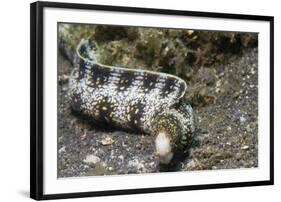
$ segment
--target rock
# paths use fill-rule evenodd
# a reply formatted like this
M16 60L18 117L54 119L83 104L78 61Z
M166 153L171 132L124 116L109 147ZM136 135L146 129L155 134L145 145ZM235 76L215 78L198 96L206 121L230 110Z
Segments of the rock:
M60 153L64 153L66 151L66 147L64 146L60 148L58 152Z
M248 150L249 148L249 146L245 145L246 146L242 146L241 149L244 150Z
M94 155L87 155L85 159L83 161L84 163L91 164L96 164L100 162L100 158Z
M251 74L253 74L253 76L256 72L254 68L251 68Z
M243 156L243 153L242 152L238 152L236 155L236 159L239 160L241 160Z
M194 30L189 30L187 31L188 35L192 35L194 32Z
M107 146L105 145L110 145L114 143L114 141L111 137L107 137L101 141L102 145Z
M243 115L240 117L240 122L243 123L247 120L246 119Z
M250 125L248 124L246 127L246 131L248 132L252 132L252 129Z
M118 158L123 161L124 160L124 156L123 155L119 155Z

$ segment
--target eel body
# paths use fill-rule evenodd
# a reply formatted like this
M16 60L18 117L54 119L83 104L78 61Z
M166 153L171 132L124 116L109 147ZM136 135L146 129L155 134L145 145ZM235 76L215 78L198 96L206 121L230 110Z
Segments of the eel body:
M105 124L114 127L137 132L142 132L153 135L155 142L156 150L160 158L160 162L165 164L169 163L173 156L173 152L176 148L185 147L194 130L193 113L191 106L182 101L187 89L185 81L178 77L168 74L138 69L130 69L112 66L108 66L98 63L96 56L98 53L98 48L95 42L89 39L82 39L77 47L74 65L69 82L69 95L71 108L75 111L87 116L96 122Z

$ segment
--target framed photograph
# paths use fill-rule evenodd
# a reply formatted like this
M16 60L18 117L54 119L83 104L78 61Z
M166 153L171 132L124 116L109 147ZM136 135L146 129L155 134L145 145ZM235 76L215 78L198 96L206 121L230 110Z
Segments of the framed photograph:
M36 200L128 194L193 190L233 187L273 185L273 50L274 17L265 16L140 8L49 2L36 2L31 4L31 144L30 195Z

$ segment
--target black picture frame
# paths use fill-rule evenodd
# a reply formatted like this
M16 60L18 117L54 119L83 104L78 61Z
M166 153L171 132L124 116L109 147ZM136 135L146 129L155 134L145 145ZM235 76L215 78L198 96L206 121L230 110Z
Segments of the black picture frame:
M69 3L45 2L35 2L30 5L30 60L31 64L30 75L30 110L30 197L37 200L70 198L114 195L131 194L146 193L179 191L209 189L235 187L257 186L264 185L274 185L274 97L274 24L274 17L270 16L246 15L208 12L201 12L176 10L141 8L113 6L93 5ZM135 13L157 14L183 16L205 17L231 19L245 20L266 21L270 23L270 99L270 166L270 179L265 181L256 181L233 183L209 184L185 186L163 187L123 190L101 191L70 193L60 193L47 195L43 193L43 134L43 130L44 126L43 121L43 106L44 102L43 91L43 40L43 25L44 21L43 8L50 8L73 9L88 10L111 11Z

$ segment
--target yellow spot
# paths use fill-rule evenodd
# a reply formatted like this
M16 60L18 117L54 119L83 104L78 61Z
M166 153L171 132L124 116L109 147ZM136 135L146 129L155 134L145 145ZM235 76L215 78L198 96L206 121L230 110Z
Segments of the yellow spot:
M104 106L103 105L102 110L106 111L108 109L106 108L108 107Z
M124 80L120 80L121 85L123 82L124 84Z
M127 118L130 122L131 121L131 117L129 113L127 116Z
M125 83L128 83L128 80L125 80Z
M135 111L135 113L136 115L139 111L138 107Z
M138 121L136 120L134 120L134 124L137 125L138 123Z
M104 98L103 97L102 102L106 102L106 99Z

